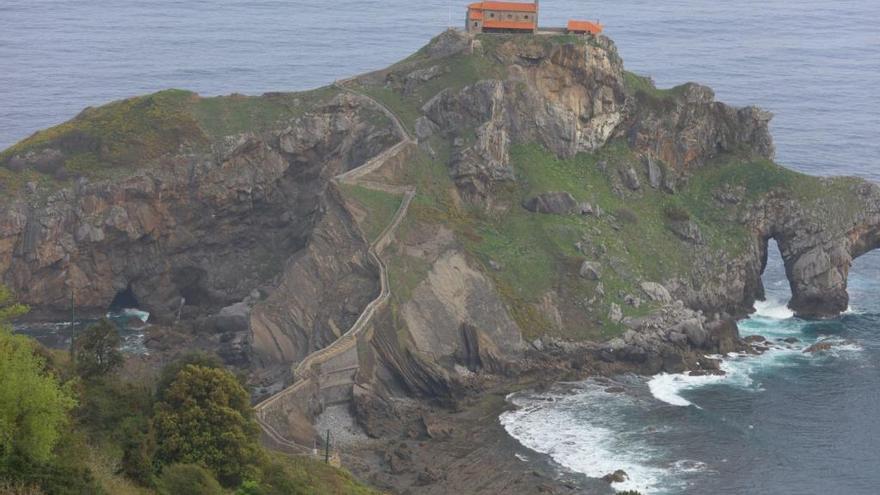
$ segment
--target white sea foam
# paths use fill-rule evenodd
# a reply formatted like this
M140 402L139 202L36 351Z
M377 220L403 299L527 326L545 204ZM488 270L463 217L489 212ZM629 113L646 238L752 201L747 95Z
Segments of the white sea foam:
M759 301L755 302L755 316L776 320L783 320L791 318L795 315L793 312L786 304L776 300L769 298L765 301Z
M623 394L614 394L610 396L598 387L588 387L573 394L557 396L553 403L527 396L512 396L512 402L520 408L506 412L499 418L506 431L528 448L549 455L561 465L569 469L598 478L622 468L630 478L622 483L615 483L614 488L620 490L637 490L646 494L656 493L670 486L669 471L660 467L650 465L649 461L656 455L652 448L638 437L649 433L628 431L613 409L627 404L630 399Z
M683 397L681 393L685 391L709 385L721 383L746 388L752 385L751 373L752 367L745 361L748 357L738 354L730 354L721 364L721 368L725 375L713 375L693 376L686 374L673 374L663 373L653 376L648 382L649 389L654 398L671 405L684 407L691 406L699 407Z
M653 377L648 383L651 393L656 399L674 406L689 406L694 405L679 394L685 390L713 383L717 383L723 380L723 376L710 375L702 376L691 376L684 374L675 374L661 373Z

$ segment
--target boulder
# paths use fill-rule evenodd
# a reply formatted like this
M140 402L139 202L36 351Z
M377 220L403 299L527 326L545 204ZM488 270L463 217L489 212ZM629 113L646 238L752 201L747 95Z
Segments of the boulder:
M623 470L618 469L612 473L607 474L601 478L609 484L614 483L620 483L628 480L629 478L627 473Z
M833 345L831 342L823 341L813 344L803 351L805 353L811 353L811 354L819 352L824 352L832 349Z
M654 159L650 157L646 157L645 162L649 183L652 188L657 189L661 187L663 180L663 176L662 171L660 167Z
M427 53L430 58L444 58L464 51L469 48L471 38L465 33L454 29L448 29L433 40L427 47Z
M580 215L593 215L596 213L593 207L590 203L586 202L583 202L579 204Z
M601 277L601 265L597 262L588 261L584 261L581 265L579 272L580 276L588 280L599 280Z
M581 206L569 192L546 192L538 195L525 201L523 207L532 212L538 213L567 215L577 213L581 213Z
M673 327L670 331L674 332L681 333L687 336L688 341L693 345L697 347L702 347L706 345L708 337L708 333L703 326L701 321L696 318L692 318L683 321Z
M695 222L691 220L684 220L682 221L675 221L669 222L668 226L669 230L682 240L692 244L699 245L703 245L703 239L701 230Z
M651 300L663 304L667 304L672 302L672 298L668 290L663 285L653 282L648 281L640 283L640 287Z
M437 131L437 127L431 120L424 116L421 116L416 120L415 125L415 131L416 137L419 141L423 141L427 139L431 136Z
M630 189L634 191L640 189L641 185L637 174L633 167L629 166L619 170L622 179L625 186Z
M608 317L612 322L617 323L621 322L623 320L623 316L621 307L617 303L612 303L610 309Z

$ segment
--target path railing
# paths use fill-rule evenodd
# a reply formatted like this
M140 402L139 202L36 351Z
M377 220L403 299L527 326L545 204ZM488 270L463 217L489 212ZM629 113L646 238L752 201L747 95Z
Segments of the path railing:
M264 434L281 447L297 454L311 454L313 449L290 440L280 433L269 421L269 416L273 411L285 418L289 412L284 409L284 404L307 404L315 393L320 394L320 366L333 358L351 350L357 345L358 337L368 328L373 316L389 301L390 295L387 268L380 255L391 239L405 216L416 191L414 187L389 185L374 181L362 180L363 177L380 168L392 158L416 143L398 117L384 105L373 98L337 84L337 87L364 100L377 107L390 118L402 137L401 141L358 167L336 176L334 180L341 184L352 184L383 191L404 194L401 203L390 222L370 245L368 255L379 269L380 277L380 293L364 309L350 329L328 346L310 353L293 370L294 383L290 386L254 406L256 419ZM356 372L356 366L346 369Z

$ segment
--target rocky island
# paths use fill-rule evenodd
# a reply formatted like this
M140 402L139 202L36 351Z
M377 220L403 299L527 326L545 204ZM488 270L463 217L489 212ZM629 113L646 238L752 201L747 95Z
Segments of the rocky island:
M208 349L248 376L265 445L293 454L310 450L326 428L354 422L335 443L344 465L371 485L396 492L576 493L586 487L600 494L609 490L605 481L558 474L547 459L530 461L528 470L512 453L524 450L496 422L509 391L593 375L717 370L705 355L748 349L735 324L764 296L761 280L771 238L778 243L792 290L791 308L804 318L832 317L848 308L847 277L851 261L880 244L880 188L861 179L808 177L774 163L768 113L757 108L733 108L715 100L711 89L691 83L665 90L625 69L612 41L604 36L470 34L449 30L396 65L309 92L204 98L186 91L170 90L87 109L71 121L32 136L0 153L0 280L31 308L31 318L63 320L73 302L80 313L100 315L121 298L153 315L146 345L162 360L192 348Z

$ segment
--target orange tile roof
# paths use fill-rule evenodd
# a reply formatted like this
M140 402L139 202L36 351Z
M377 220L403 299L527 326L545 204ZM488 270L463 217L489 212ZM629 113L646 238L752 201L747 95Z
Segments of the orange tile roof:
M483 20L483 12L481 11L476 10L472 10L470 15L470 19L473 20Z
M486 20L483 24L483 28L496 29L513 29L534 30L536 26L533 21L514 21L492 20Z
M584 32L588 32L592 34L596 34L602 32L603 28L601 24L588 21L569 20L568 23L567 28L569 31Z
M480 2L469 4L469 9L482 10L506 11L517 12L537 12L537 6L535 3L503 2L490 1L486 2Z

